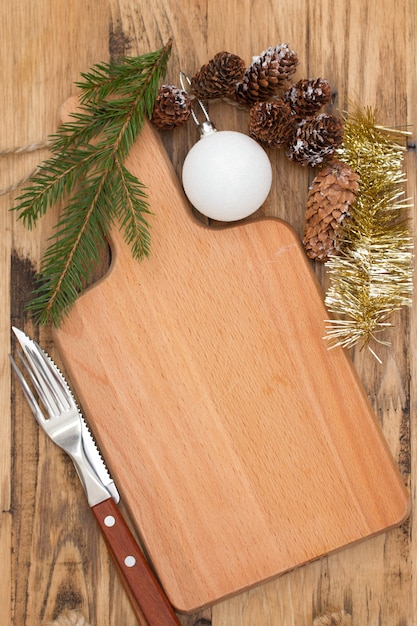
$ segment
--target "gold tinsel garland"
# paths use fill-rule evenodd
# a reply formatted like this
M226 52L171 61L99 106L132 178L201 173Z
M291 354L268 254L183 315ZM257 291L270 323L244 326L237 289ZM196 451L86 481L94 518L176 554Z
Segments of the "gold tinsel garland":
M359 191L356 201L352 207L351 218L342 228L340 235L342 242L340 254L330 258L326 264L330 280L330 286L324 299L329 312L337 315L336 319L328 320L327 335L331 347L339 345L349 348L359 343L367 347L375 354L370 345L371 339L387 344L376 336L390 325L389 317L403 306L411 306L413 285L412 274L413 241L409 231L408 212L411 203L404 198L405 175L403 171L403 163L405 151L404 138L408 133L384 128L376 124L376 111L368 108L355 111L345 119L343 145L338 152L338 157L358 173L360 178Z

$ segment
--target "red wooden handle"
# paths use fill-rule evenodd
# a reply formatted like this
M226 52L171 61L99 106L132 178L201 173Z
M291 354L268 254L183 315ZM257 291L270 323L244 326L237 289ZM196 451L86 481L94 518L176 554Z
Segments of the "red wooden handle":
M119 509L113 500L110 498L92 507L93 512L100 527L107 544L121 575L122 581L135 610L137 605L150 626L181 626L179 621L173 609L121 514ZM138 618L140 622L142 616L139 612Z

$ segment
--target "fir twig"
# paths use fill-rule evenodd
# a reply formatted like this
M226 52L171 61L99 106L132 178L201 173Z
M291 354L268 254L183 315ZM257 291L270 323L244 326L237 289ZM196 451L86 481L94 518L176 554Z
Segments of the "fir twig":
M21 195L15 208L26 226L31 230L50 207L62 200L66 203L56 226L56 231L41 262L37 288L28 308L32 311L37 323L59 325L74 303L84 285L90 281L101 250L105 244L112 223L117 220L132 251L133 257L139 260L149 254L150 240L149 226L146 217L149 213L146 190L139 180L126 169L124 162L132 145L143 126L146 116L151 117L160 81L164 76L171 49L170 40L162 49L138 57L125 59L117 64L100 64L93 67L77 85L80 91L80 106L50 139L53 156L42 164Z
M339 232L342 241L341 254L332 256L326 264L330 279L330 286L324 300L330 312L336 313L337 318L329 321L327 337L332 347L340 344L348 349L360 342L375 354L370 345L371 340L387 343L378 339L378 334L391 325L389 319L393 312L404 306L411 306L412 286L412 266L413 244L408 221L409 201L403 198L405 178L402 168L405 149L401 142L404 134L377 126L375 110L368 109L355 112L345 120L344 144L338 156L360 175L359 193L351 211L351 219L344 223Z

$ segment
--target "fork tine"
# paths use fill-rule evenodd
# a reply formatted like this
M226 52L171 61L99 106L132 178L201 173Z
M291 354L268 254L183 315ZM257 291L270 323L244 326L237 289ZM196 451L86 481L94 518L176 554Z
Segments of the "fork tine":
M49 385L54 394L59 398L63 406L69 409L73 404L72 395L70 390L63 377L60 373L57 367L52 360L38 344L34 340L33 344L37 351L37 355L39 358L39 365L42 371L42 375L44 379Z
M50 416L51 417L62 410L69 410L72 406L72 398L68 388L64 383L65 382L56 369L48 355L44 351L34 340L29 339L24 332L13 326L12 329L18 340L21 346L26 359L22 361L28 373L33 384Z
M62 409L62 407L68 408L68 404L56 388L54 382L51 377L46 363L42 355L41 349L34 342L29 346L24 346L25 354L33 376L36 381L36 386L43 402L46 403L45 408L50 409L50 416L52 416Z
M9 358L13 369L22 388L22 390L31 410L39 424L43 425L45 418L36 400L34 395L22 373L14 359L10 353Z
M20 351L18 355L23 365L32 384L41 400L43 405L47 411L49 416L50 417L57 413L59 408L53 396L49 391L48 387L40 377L40 374L33 364L31 355L26 353L26 359Z

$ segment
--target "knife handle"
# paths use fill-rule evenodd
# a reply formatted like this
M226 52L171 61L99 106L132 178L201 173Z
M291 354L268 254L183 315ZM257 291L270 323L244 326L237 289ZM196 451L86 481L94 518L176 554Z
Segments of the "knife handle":
M109 498L91 508L102 532L110 552L118 568L123 584L135 610L139 607L140 611L137 616L141 623L143 615L150 626L181 626L173 608L157 580L113 499Z

